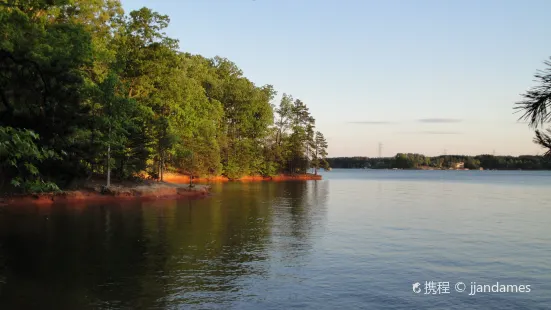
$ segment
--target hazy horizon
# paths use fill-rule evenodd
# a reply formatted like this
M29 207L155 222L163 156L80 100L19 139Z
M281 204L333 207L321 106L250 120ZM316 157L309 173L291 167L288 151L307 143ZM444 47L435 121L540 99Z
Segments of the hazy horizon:
M172 18L167 34L180 40L180 50L209 57L218 55L233 60L256 85L271 84L277 90L276 105L284 92L305 102L316 119L317 128L329 140L329 157L378 156L378 143L383 143L382 155L387 157L400 153L419 153L432 156L442 153L472 155L484 154L513 155L542 154L542 150L532 142L534 132L524 123L517 123L519 114L514 114L513 106L523 92L533 85L533 75L551 55L551 29L547 20L547 12L551 11L550 1L414 1L336 1L304 0L168 1L122 0L126 11L147 6Z

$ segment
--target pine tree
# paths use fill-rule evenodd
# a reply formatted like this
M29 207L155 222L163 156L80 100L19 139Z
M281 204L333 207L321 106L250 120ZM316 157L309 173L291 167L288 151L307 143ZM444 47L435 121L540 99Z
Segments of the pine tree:
M327 154L328 156L327 150L328 144L325 139L322 133L318 131L315 133L314 144L314 151L312 155L312 166L314 169L314 174L317 175L317 171L322 168L324 169L328 169L329 165L327 161Z

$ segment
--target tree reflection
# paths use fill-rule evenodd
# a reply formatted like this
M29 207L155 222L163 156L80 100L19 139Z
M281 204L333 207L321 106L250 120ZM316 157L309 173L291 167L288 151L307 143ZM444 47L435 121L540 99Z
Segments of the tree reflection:
M316 181L312 182L290 182L282 183L280 195L281 199L273 204L275 214L273 227L277 230L272 234L273 242L280 250L285 264L306 264L307 254L311 252L315 238L319 235L316 229L323 229L326 219L326 207L329 183L326 181Z
M229 305L255 286L255 281L270 278L273 264L302 264L324 224L328 191L328 181L311 182L285 182L233 183L216 186L216 194L208 199L194 200L169 200L126 204L36 207L19 207L0 213L0 309L46 308L93 309L132 308L161 308L184 304Z

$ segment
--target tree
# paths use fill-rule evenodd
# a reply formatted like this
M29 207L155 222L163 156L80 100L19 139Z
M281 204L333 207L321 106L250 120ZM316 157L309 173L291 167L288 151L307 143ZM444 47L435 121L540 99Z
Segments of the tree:
M47 159L41 162L40 170L48 181L53 179L62 184L72 180L75 174L80 174L85 171L86 165L78 142L82 128L86 127L89 108L86 103L87 89L85 73L92 59L92 44L90 34L80 25L55 18L60 6L53 1L20 2L15 6L0 9L0 29L2 29L2 38L0 42L0 125L31 130L40 137L34 142L40 147L50 149L64 158L62 161Z
M111 184L111 172L113 164L112 157L112 150L114 149L123 152L129 138L129 134L137 125L134 121L133 117L137 112L137 108L134 101L117 95L115 90L122 87L116 75L112 73L98 86L98 94L97 101L99 104L99 110L96 127L102 130L100 132L107 132L107 135L99 133L103 137L103 141L106 145L106 185L108 188Z
M480 161L474 158L470 157L468 157L464 162L464 168L471 169L479 169L480 167Z
M271 85L255 85L234 62L222 57L210 58L179 52L178 41L167 36L164 31L170 22L170 18L145 7L125 15L119 0L31 0L0 2L0 124L0 128L8 128L29 145L35 145L38 153L46 150L57 156L25 157L31 170L20 172L4 166L0 181L11 180L21 175L21 180L52 182L64 188L73 182L100 176L110 186L113 178L126 179L144 173L149 177L162 180L166 170L199 175L224 174L232 179L253 174L266 176L284 172L305 172L315 151L315 120L303 102L285 93L278 108L271 105L276 92ZM4 147L11 142L2 140Z
M327 162L327 154L328 156L327 149L328 145L322 133L318 131L315 134L313 147L312 166L314 169L314 174L317 175L317 170L321 168L328 169L330 164Z
M22 188L24 192L31 192L54 191L60 190L56 184L51 182L45 182L42 177L38 167L41 162L45 159L51 158L56 159L60 158L52 150L41 148L35 142L40 138L37 134L29 130L25 130L15 129L11 127L0 127L0 175L11 177L10 183L13 186ZM0 182L4 183L4 178L0 178Z
M543 63L547 66L544 70L538 70L534 76L539 85L533 87L522 95L523 100L516 103L516 108L524 112L520 119L527 120L529 121L529 126L535 129L535 135L534 142L546 149L545 156L551 156L551 129L547 129L547 133L540 129L551 120L551 59Z
M290 121L291 127L291 132L288 141L288 156L287 161L288 171L292 173L301 172L307 172L309 161L309 150L313 143L313 134L315 126L315 119L310 114L308 107L300 100L296 98L291 109L291 117Z
M292 115L293 103L293 97L284 93L280 102L279 108L275 109L277 119L276 119L275 123L276 129L276 134L275 143L280 146L284 136L289 128L291 120Z

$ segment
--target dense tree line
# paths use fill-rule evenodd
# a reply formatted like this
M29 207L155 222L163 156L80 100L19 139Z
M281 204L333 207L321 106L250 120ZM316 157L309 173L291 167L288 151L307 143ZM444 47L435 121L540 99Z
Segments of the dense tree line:
M278 105L272 105L276 92L271 85L256 86L232 61L218 56L212 59L180 52L178 42L163 32L170 22L169 17L145 8L125 14L118 0L36 0L24 1L9 0L0 2L0 143L0 186L10 184L26 191L50 190L66 186L75 180L101 175L110 182L111 177L121 179L133 177L140 173L162 180L164 171L171 170L198 176L223 174L231 178L254 174L268 175L303 172L310 168L328 167L325 160L327 144L321 133L315 131L315 121L305 103L286 94Z
M425 168L444 169L455 168L457 163L463 163L465 169L477 169L481 168L486 169L511 170L551 170L551 159L544 156L539 156L525 155L516 157L512 156L503 156L483 155L473 156L451 155L442 155L434 157L430 157L419 154L404 154L400 153L394 157L380 158L358 157L346 157L328 158L329 165L334 168L360 168L383 169L390 169L394 168L403 169L418 169Z

